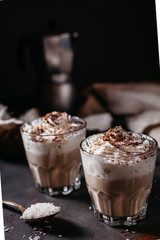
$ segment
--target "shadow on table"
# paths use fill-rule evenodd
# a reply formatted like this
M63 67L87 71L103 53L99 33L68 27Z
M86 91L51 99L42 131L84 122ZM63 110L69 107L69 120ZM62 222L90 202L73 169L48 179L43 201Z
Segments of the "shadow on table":
M76 224L72 222L67 219L55 217L50 221L46 221L40 224L31 223L33 224L29 224L46 233L47 236L52 235L50 236L56 235L57 236L74 238L78 236L78 238L83 238L89 236L91 237L92 236L92 232L91 232L87 229Z
M68 195L64 196L63 195L53 196L58 199L58 198L63 199L70 199L74 201L83 202L87 203L91 205L91 201L87 188L86 183L84 177L82 177L81 182L81 188L75 191L74 191Z
M15 157L5 157L7 156L3 157L5 156L0 156L0 162L5 162L22 165L28 165L28 163L26 157L27 156Z

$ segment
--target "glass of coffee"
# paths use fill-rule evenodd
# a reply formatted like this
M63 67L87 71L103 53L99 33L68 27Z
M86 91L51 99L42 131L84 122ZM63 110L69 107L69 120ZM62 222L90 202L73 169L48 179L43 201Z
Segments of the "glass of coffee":
M127 132L120 126L109 129L109 132L95 134L90 136L81 142L80 148L86 183L91 199L93 205L94 213L98 220L101 220L111 226L129 226L137 224L138 220L146 218L147 204L149 196L151 191L154 174L157 150L157 142L152 138L143 134L135 132Z
M48 114L38 119L34 120L29 123L24 123L21 127L21 134L28 163L33 175L37 189L42 192L44 192L51 196L60 194L65 195L69 194L74 190L80 188L81 182L80 170L81 166L81 159L79 147L81 141L85 138L86 132L86 124L84 120L78 117L69 115L65 112L53 112Z

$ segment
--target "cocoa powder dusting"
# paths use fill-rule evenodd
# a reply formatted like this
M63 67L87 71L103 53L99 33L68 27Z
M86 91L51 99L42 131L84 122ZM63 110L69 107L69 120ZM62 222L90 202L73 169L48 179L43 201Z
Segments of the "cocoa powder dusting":
M113 146L124 152L125 152L125 154L129 155L131 154L130 151L127 151L128 148L126 147L132 146L130 147L135 147L143 145L144 151L148 151L152 149L151 148L148 144L147 149L146 148L145 144L144 146L143 144L144 140L142 139L140 134L138 133L135 134L137 135L133 135L125 130L120 126L115 126L117 127L111 128L106 132L105 136L103 136L103 141L107 141ZM147 155L143 155L145 156L140 156L144 159L145 159L149 156ZM137 151L136 154L140 153L142 153Z
M154 234L141 233L135 232L137 231L131 231L130 229L130 231L127 229L121 229L120 231L122 235L126 237L125 239L134 240L160 240L160 236L159 236L156 234L152 235Z
M135 142L134 138L129 135L126 130L124 130L121 126L117 126L113 128L112 128L106 132L106 134L103 138L104 141L109 141L112 145L116 146L120 144L123 145L127 146L132 144L132 145L136 146L140 143L136 142Z

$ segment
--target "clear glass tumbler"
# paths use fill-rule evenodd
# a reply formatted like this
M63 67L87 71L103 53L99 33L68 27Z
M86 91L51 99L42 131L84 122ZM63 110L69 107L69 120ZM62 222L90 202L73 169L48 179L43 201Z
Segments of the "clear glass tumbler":
M82 141L80 147L82 162L83 167L87 186L91 199L95 215L97 219L102 221L111 226L129 226L137 224L138 220L143 219L146 217L147 206L149 195L151 191L154 174L157 150L157 142L152 138L141 133L141 137L145 142L146 138L149 142L151 151L141 154L137 153L126 156L120 156L119 154L97 155L87 152L88 147L91 143L90 139L93 135L89 137Z
M30 123L24 123L21 127L21 134L28 163L32 173L38 191L44 192L51 196L60 194L65 195L69 194L74 190L80 188L81 184L81 178L80 174L81 162L80 149L79 151L80 142L85 138L86 132L86 124L84 120L78 117L73 116L72 119L74 122L80 124L80 129L73 131L73 130L63 134L47 134L43 135L39 134L32 134L25 131L25 124L32 124ZM42 121L42 117L38 119L34 120L34 123Z

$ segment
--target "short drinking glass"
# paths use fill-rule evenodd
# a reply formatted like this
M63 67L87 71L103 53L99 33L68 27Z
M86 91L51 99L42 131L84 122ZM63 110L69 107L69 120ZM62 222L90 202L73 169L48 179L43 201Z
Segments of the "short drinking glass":
M82 142L80 147L83 167L87 186L92 202L95 216L99 220L101 220L111 226L128 226L135 225L139 219L144 219L146 215L148 198L151 191L156 159L157 147L157 142L152 138L142 134L138 134L138 139L136 144L131 145L132 152L128 152L129 143L127 146L126 152L121 151L120 142L119 140L117 146L114 145L114 142L110 141L104 147L102 142L106 141L105 134L101 133L90 136L84 140ZM144 145L143 149L144 149L143 153L139 152L144 143L148 142L146 151ZM133 137L134 133L130 132L127 132L129 139ZM107 148L111 142L113 148ZM138 148L138 151L134 152L134 147ZM93 146L97 143L97 148Z
M52 133L47 134L39 130L39 134L31 133L28 130L30 127L40 125L42 121L42 118L37 119L29 123L24 123L21 128L21 133L24 146L29 166L32 172L33 177L35 181L36 186L39 191L44 192L51 196L61 194L66 195L76 189L79 189L81 184L80 167L81 169L81 159L79 147L80 143L85 137L86 131L85 124L84 120L78 117L72 117L71 120L73 124L80 126L75 131L73 127L68 132L52 134ZM54 128L54 123L55 119L53 115L51 124ZM58 120L56 124L57 129L59 129ZM49 125L50 118L48 122Z

